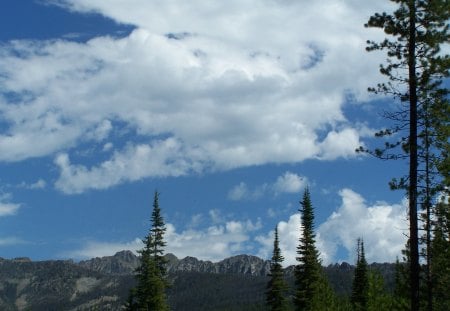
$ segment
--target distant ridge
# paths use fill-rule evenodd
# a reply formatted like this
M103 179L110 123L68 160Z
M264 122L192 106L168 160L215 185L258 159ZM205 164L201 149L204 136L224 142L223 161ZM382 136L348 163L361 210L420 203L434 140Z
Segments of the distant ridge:
M69 310L73 311L92 310L120 310L128 295L129 290L135 283L134 272L139 263L139 258L130 251L121 251L112 256L99 257L78 262L66 260L32 261L28 258L0 259L0 311L25 310L42 311L55 310L62 311ZM169 279L172 285L169 289L168 296L173 311L218 310L264 310L264 294L268 278L270 262L252 255L239 255L227 258L218 262L205 261L192 257L178 258L172 254L167 254ZM336 292L340 294L350 293L354 267L347 263L328 265L324 270ZM395 264L370 264L371 268L379 270L388 282L388 288L392 286ZM293 284L293 266L285 269L286 280Z
M270 262L255 256L249 255L239 255L227 258L218 262L214 263L210 261L205 261L192 257L188 256L182 259L178 259L175 255L171 254L164 255L168 261L167 269L169 273L182 272L217 273L230 274L240 274L256 276L264 276L268 274L270 270ZM125 250L119 252L112 256L99 257L79 262L78 265L84 268L98 272L116 275L132 274L139 265L139 258L131 251Z

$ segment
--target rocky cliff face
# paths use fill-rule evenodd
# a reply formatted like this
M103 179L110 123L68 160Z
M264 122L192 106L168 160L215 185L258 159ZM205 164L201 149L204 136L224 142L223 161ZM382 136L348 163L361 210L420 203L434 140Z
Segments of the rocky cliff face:
M107 274L116 275L128 275L133 273L139 264L139 258L132 252L127 250L116 253L114 256L98 257L88 260L79 262L78 264L79 266L90 270Z
M167 269L169 273L184 272L216 273L229 274L240 274L256 276L264 276L268 274L270 269L270 262L261 259L255 256L245 255L234 256L215 263L208 261L200 260L194 257L186 257L180 260L172 254L167 254L166 257L168 264ZM132 274L139 265L139 259L135 254L130 251L121 251L114 255L100 258L96 258L80 262L79 266L93 271L116 275L125 275Z

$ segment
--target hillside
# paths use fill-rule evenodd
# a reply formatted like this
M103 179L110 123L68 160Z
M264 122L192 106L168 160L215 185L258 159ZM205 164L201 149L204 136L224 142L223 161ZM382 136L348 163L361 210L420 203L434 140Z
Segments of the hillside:
M113 256L95 258L77 263L72 261L42 261L34 262L26 258L0 259L0 309L5 311L14 310L53 310L57 311L70 310L93 310L96 306L100 310L119 310L134 282L133 272L140 260L130 251L122 251ZM243 255L231 257L215 263L190 257L179 259L170 254L167 255L169 276L171 286L168 292L169 301L173 310L263 310L264 295L270 263L255 256ZM325 271L337 293L348 294L350 290L353 271L354 267L346 263L325 266ZM371 267L380 271L391 285L394 268L394 264L372 264ZM288 267L285 271L288 282L293 283L293 267Z

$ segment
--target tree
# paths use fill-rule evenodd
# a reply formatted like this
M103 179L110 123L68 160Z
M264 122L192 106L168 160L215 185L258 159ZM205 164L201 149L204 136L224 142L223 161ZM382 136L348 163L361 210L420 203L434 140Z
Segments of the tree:
M446 202L439 202L437 206L437 211L436 222L433 240L432 239L433 257L433 263L431 271L434 288L434 309L439 311L450 310L450 259L450 205Z
M410 232L409 236L410 270L410 290L411 310L419 310L419 242L417 205L422 193L422 205L427 209L426 218L431 219L430 198L430 173L433 167L448 180L448 170L448 154L441 152L449 149L448 136L442 135L442 128L448 133L449 115L444 113L449 110L447 97L448 91L442 84L443 79L449 75L449 56L440 54L440 46L449 42L448 21L450 14L450 3L446 0L390 0L400 5L393 14L382 13L371 16L366 26L382 28L393 40L387 39L379 43L368 41L367 51L380 50L387 50L387 65L380 65L380 72L390 80L386 83L380 83L377 88L369 88L371 92L388 94L408 104L396 112L386 115L391 119L398 122L393 128L383 130L375 135L381 137L391 136L407 129L407 135L394 142L386 142L384 149L375 150L374 155L386 159L409 158L409 171L407 177L391 183L394 188L407 189L409 201L409 222ZM398 147L402 148L402 154L385 153ZM426 239L429 245L431 229L428 225ZM430 162L430 155L434 152L437 157ZM431 310L431 300L429 300L427 309ZM419 193L419 186L426 190Z
M164 220L161 214L161 211L159 205L159 193L155 190L152 215L151 218L152 226L150 231L152 239L151 240L151 254L155 262L161 276L164 276L166 273L166 267L167 261L164 256L164 247L166 246L166 242L164 240L164 235L166 231Z
M143 240L144 246L139 252L141 264L136 270L136 275L137 283L136 288L132 289L126 305L127 310L144 310L148 311L152 310L163 311L169 310L166 294L167 281L166 280L166 261L164 257L164 248L166 244L164 241L164 234L166 230L159 205L159 194L156 190L154 196L153 209L151 219L152 224L148 234Z
M296 288L294 296L294 304L297 311L304 310L308 311L317 310L331 310L333 304L334 296L330 287L323 273L319 257L319 253L315 246L314 219L314 212L310 197L309 189L307 188L304 192L300 210L301 216L301 235L297 249L297 264L294 271Z
M365 258L364 243L362 239L358 238L357 243L357 259L354 277L352 289L351 302L354 311L362 311L367 310L368 298L368 288L369 290L368 275L367 262Z
M385 287L385 283L383 277L379 271L375 270L368 270L368 280L367 311L389 310L393 310L393 302L392 295L387 292Z
M282 264L284 258L281 253L279 246L278 232L278 228L276 226L275 230L273 254L270 264L270 279L267 286L266 299L267 304L272 311L280 311L287 310L287 301L285 295L287 290L287 286L284 278Z

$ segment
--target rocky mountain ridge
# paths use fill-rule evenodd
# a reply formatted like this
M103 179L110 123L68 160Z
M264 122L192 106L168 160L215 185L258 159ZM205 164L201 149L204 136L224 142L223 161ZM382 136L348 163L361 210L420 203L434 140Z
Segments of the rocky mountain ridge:
M179 260L174 254L166 254L166 258L168 262L167 269L168 273L185 272L213 273L232 274L239 274L257 276L266 276L270 270L270 261L262 259L258 257L250 255L239 255L227 258L218 262L205 261L189 256ZM99 257L79 262L78 265L82 267L93 271L115 275L121 275L132 274L139 265L139 259L132 251L122 251L117 253L113 256Z
M32 261L28 258L0 259L0 310L11 311L23 310L44 311L53 310L57 311L106 310L119 310L135 283L134 272L139 263L139 258L130 251L121 251L114 255L77 262L66 260ZM229 310L230 305L235 310L264 310L264 294L268 278L270 262L251 255L238 255L217 262L205 261L192 257L180 259L171 254L167 254L170 286L168 296L173 311L218 310ZM342 294L350 293L354 267L346 263L327 266L324 270L336 292ZM371 266L383 274L388 284L393 278L394 264L372 264ZM293 266L284 269L288 282L293 283Z

